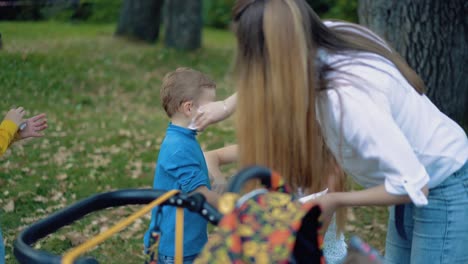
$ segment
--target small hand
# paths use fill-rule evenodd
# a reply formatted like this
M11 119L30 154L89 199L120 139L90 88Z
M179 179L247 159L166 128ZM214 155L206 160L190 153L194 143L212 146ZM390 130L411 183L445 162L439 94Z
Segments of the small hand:
M212 189L215 192L219 194L221 194L225 192L227 187L227 180L222 176L217 176L219 177L214 178Z
M327 194L320 196L312 201L320 205L322 212L320 218L320 219L323 224L323 226L322 230L326 231L328 228L328 226L332 219L335 212L338 208L338 203L336 197L340 193L327 193Z
M13 122L18 126L22 123L23 119L24 114L25 116L25 111L23 107L17 107L19 108L14 108L10 110L9 110L4 119L7 120L7 119L12 121Z
M202 131L209 125L223 120L228 117L229 113L226 108L225 102L221 101L217 101L215 102L207 103L199 108L196 116L194 120L195 125L198 131Z
M47 122L46 115L44 114L40 114L26 120L26 127L22 130L19 133L20 139L23 139L31 137L42 137L44 134L40 132L44 130L47 128Z

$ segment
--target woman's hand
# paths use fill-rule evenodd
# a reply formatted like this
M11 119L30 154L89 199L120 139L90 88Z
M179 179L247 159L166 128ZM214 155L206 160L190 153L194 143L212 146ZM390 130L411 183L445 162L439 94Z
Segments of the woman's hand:
M17 107L19 108L14 108L10 110L9 110L4 119L6 120L10 120L16 124L19 127L23 120L23 118L25 114L25 109L22 107Z
M212 102L204 105L199 108L196 116L194 120L196 129L199 131L203 131L207 126L223 120L229 116L229 112L226 107L225 101L215 101L217 102Z
M40 114L26 120L26 126L23 130L19 131L19 135L20 139L23 139L31 137L42 137L44 133L40 133L47 128L47 122L46 115L44 114Z
M234 112L237 102L237 93L234 93L223 101L219 101L213 102L203 105L198 109L198 113L194 120L195 125L198 131L202 131L209 125L223 120L230 116Z

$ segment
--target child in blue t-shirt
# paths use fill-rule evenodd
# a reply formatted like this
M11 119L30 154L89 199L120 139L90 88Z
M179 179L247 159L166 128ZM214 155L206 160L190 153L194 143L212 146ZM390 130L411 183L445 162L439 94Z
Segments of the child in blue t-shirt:
M169 73L164 77L160 95L163 107L171 121L167 129L165 137L161 145L156 167L153 188L160 190L168 190L177 189L184 193L199 192L203 194L209 203L216 206L218 197L211 189L208 171L203 152L196 138L197 131L190 128L192 119L196 114L199 106L214 101L216 85L209 77L202 73L188 68L179 68L175 71ZM175 207L169 206L153 209L150 226L144 237L145 251L149 256L149 263L154 260L154 254L156 245L152 245L152 237L155 233L155 227L159 228L160 236L158 254L158 263L173 263L175 254ZM192 263L207 241L207 222L203 217L196 213L185 210L184 215L184 263Z

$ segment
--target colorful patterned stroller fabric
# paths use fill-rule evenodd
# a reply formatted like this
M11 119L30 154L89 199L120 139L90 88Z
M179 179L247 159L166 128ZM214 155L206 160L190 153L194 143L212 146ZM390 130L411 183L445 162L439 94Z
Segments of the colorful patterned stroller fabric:
M218 225L218 229L209 237L209 241L195 262L196 264L211 263L325 263L322 251L322 237L319 233L320 225L318 219L320 215L320 207L312 203L301 204L287 193L287 189L279 175L266 169L267 168L250 168L239 174L245 173L252 174L253 178L264 175L266 179L270 178L270 191L266 189L258 189L248 193L241 197L233 193L228 193L223 196L220 202L220 209L225 215Z

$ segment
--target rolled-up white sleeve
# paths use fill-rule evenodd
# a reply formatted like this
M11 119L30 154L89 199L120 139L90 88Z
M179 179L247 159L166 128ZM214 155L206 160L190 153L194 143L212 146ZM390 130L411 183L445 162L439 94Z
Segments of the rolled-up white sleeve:
M367 187L384 184L386 191L391 194L400 195L408 194L415 205L420 206L428 204L427 199L421 190L429 181L429 177L424 167L420 162L405 136L393 119L389 109L389 103L385 95L378 91L365 91L349 86L344 86L337 89L326 91L320 99L319 108L319 119L325 135L326 142L346 172L352 176L357 182Z

